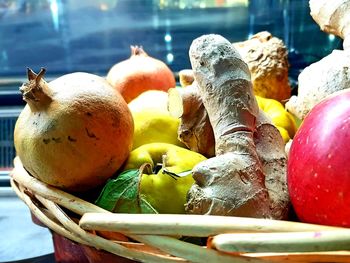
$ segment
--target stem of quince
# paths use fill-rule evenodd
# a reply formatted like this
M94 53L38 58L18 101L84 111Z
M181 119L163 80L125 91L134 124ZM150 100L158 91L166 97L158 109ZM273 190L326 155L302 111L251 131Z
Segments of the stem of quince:
M176 173L170 172L171 171L167 170L166 166L167 162L167 155L165 154L163 155L162 156L162 166L163 170L162 173L168 175L175 180L177 180L177 177L179 177Z

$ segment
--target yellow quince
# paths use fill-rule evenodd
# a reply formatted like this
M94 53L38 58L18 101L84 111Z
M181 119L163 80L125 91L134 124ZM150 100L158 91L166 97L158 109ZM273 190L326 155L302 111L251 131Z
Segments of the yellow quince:
M180 120L170 115L167 109L168 97L168 93L164 91L154 90L150 90L141 94L128 104L134 120L134 126L133 149L145 144L157 142L161 142L173 144L178 146L185 147L183 143L178 140L178 127L180 123Z
M166 143L149 143L132 150L124 166L123 170L138 169L145 163L150 163L152 171L149 171L149 174L143 173L141 178L140 187L140 194L160 213L165 213L180 214L185 213L184 203L186 203L187 193L194 182L191 171L196 164L207 159L206 157L196 152L174 145Z
M255 95L257 100L259 108L265 112L267 116L271 119L272 123L274 124L281 134L284 141L286 143L293 138L295 134L297 129L297 125L295 119L290 113L286 111L283 105L279 101L272 99L265 98Z

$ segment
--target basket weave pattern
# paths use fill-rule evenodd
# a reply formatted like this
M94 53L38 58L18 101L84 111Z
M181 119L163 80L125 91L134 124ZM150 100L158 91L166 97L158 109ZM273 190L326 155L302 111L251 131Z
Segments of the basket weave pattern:
M295 222L248 218L193 215L155 215L133 214L114 214L54 187L47 185L29 175L23 167L19 159L15 158L15 166L11 174L11 185L18 196L26 203L33 215L54 232L77 243L103 250L122 257L142 262L260 262L350 262L350 229L307 224ZM208 237L208 246L202 246L179 240L178 236ZM112 233L115 238L112 240L99 233ZM74 218L68 215L67 211L72 212Z

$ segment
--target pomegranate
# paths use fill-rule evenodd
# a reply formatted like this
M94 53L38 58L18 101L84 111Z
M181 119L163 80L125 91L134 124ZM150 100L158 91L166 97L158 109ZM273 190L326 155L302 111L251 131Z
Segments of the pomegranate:
M33 176L46 183L71 191L83 191L93 188L102 184L117 171L126 159L132 147L133 129L133 119L126 103L120 94L116 91L102 78L93 74L78 72L65 75L48 83L42 78L46 70L42 69L38 75L28 68L28 76L29 82L24 84L20 89L27 104L22 111L17 120L14 132L14 142L17 153L25 168Z
M128 103L145 91L150 90L159 90L166 91L170 88L175 87L176 83L174 75L168 66L162 61L150 56L144 51L142 47L135 46L131 46L131 57L120 62L111 67L111 68L108 72L106 79L113 87L119 91L126 101Z

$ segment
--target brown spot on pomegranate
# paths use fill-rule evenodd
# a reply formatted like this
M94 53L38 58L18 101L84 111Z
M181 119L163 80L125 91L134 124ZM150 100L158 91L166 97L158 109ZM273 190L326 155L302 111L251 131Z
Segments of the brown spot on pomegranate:
M67 138L68 140L72 142L76 142L78 140L76 139L75 139L69 135Z
M93 138L97 140L99 140L99 138L97 138L95 134L88 130L90 129L86 128L85 127L86 132L88 136L88 137Z
M68 74L58 78L48 83L43 79L44 69L38 75L28 68L28 82L22 85L21 89L24 99L27 103L17 120L14 132L14 142L17 154L28 172L41 181L67 191L83 191L98 187L111 177L122 165L131 151L133 135L133 119L127 104L120 94L112 88L104 78L92 74L79 72ZM108 120L114 120L113 126ZM57 135L66 134L65 138ZM33 127L32 122L38 123Z

